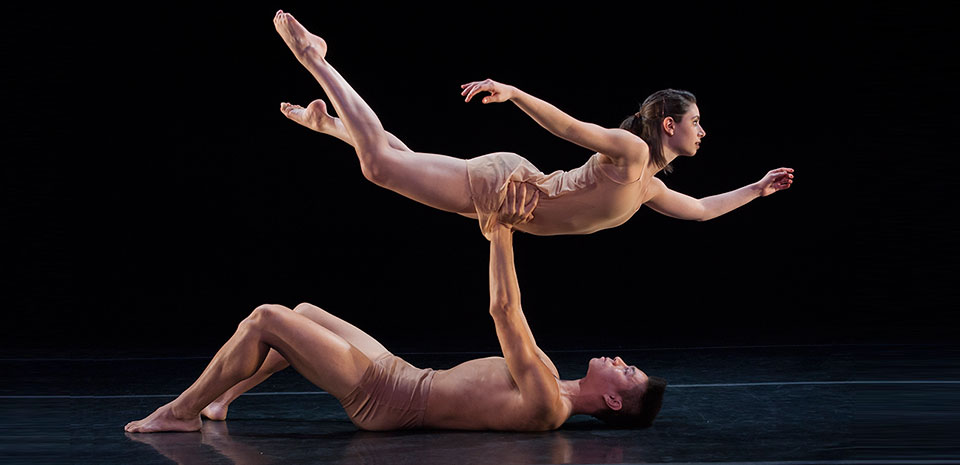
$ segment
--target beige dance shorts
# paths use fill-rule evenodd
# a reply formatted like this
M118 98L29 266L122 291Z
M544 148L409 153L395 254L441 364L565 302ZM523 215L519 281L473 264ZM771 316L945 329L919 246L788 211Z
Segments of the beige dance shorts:
M341 404L351 420L358 428L370 431L382 431L417 428L422 426L425 411L432 381L435 374L434 370L417 368L400 358L391 354L386 354L373 361L362 377L357 387L341 400Z

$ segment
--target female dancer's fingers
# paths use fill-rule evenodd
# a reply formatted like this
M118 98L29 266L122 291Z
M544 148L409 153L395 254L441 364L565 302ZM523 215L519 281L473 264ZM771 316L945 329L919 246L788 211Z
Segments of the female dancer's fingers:
M471 87L467 89L467 95L465 101L469 102L475 94L476 92L476 87Z
M470 90L470 94L467 98L468 103L477 93L484 92L488 92L493 93L494 89L492 85L488 83L482 82L476 82Z
M482 91L483 91L482 86L477 85L471 88L466 100L468 102L478 93Z

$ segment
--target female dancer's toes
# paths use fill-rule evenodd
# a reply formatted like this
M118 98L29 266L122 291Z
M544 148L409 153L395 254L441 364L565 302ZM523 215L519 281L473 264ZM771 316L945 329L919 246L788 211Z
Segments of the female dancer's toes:
M306 126L304 122L303 114L304 110L302 106L286 103L281 103L281 111L287 118Z
M280 10L275 17L274 21L276 29L288 46L298 59L302 61L309 56L321 59L325 57L327 50L326 42L321 38L309 32L291 15Z

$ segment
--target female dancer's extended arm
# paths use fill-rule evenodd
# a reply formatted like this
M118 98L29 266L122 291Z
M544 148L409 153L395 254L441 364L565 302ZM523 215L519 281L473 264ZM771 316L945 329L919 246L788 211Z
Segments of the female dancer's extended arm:
M688 220L705 221L718 217L744 205L757 197L764 197L779 191L787 189L792 185L794 176L792 168L779 168L769 172L759 181L732 191L699 199L668 189L663 182L654 177L652 183L653 197L644 204L658 212L671 217Z
M639 161L646 160L649 152L646 143L637 136L623 129L608 129L595 124L580 121L566 114L551 104L526 93L518 88L487 79L462 85L464 95L468 103L478 92L488 92L492 95L483 98L482 103L503 102L509 100L513 102L540 125L556 136L581 146L604 154L617 161Z

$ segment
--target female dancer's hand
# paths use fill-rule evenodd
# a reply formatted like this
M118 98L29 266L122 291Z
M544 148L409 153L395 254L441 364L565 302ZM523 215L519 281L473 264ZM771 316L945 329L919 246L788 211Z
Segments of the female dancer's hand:
M491 95L482 99L482 103L495 103L507 101L512 98L514 87L497 82L490 79L483 80L461 85L461 88L464 89L461 95L466 97L465 102L469 102L476 93L483 92L489 92Z
M794 170L790 168L781 168L772 170L765 175L764 178L757 183L761 197L765 197L778 191L788 189L792 184L794 176L793 174Z
M511 181L508 185L506 193L506 199L499 212L499 222L511 228L516 225L528 222L533 219L533 212L538 204L540 191L527 183Z

